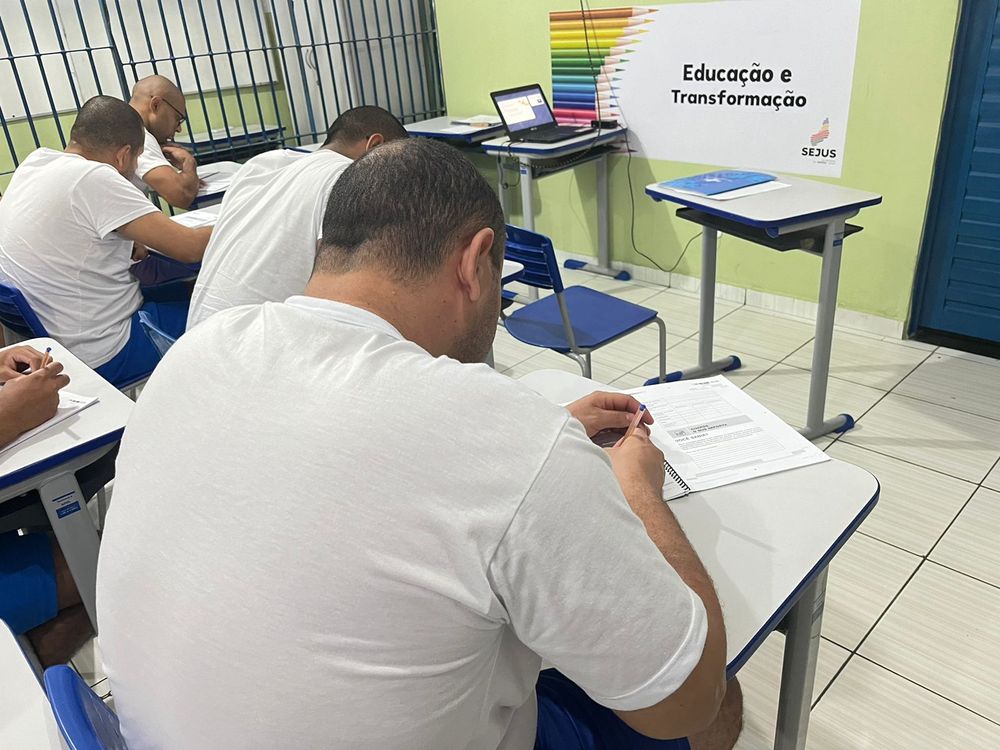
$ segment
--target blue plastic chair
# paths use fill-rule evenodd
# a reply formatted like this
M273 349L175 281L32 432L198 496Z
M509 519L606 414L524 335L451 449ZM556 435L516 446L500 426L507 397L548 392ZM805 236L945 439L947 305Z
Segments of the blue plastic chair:
M70 750L127 750L127 746L121 734L117 716L87 685L73 669L65 664L48 668L44 674L44 685L58 726Z
M591 353L652 323L659 327L659 382L666 380L666 327L656 311L584 286L564 287L553 247L549 237L507 224L506 257L523 264L525 270L520 282L542 289L551 289L553 294L529 303L503 318L506 329L515 338L524 343L553 350L574 359L581 368L584 377L591 377Z
M20 290L6 282L0 282L0 325L14 333L17 340L45 337L52 338L45 328ZM148 372L133 380L111 383L118 389L127 393L135 390L137 386L145 382L152 372ZM154 339L158 349L161 344ZM8 339L7 344L17 343Z
M0 325L11 331L20 339L44 337L50 336L20 290L8 283L0 282Z

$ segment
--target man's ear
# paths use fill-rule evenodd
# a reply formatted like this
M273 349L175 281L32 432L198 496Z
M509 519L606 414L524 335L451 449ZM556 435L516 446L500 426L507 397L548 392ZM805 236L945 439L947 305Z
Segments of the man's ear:
M484 264L492 264L490 255L495 236L492 228L484 227L477 232L472 238L460 251L459 263L457 268L460 283L470 300L474 302L478 300L484 292L480 274L480 270Z
M130 145L123 145L116 150L114 154L115 168L124 175L128 173L133 157L133 151Z
M371 135L368 139L366 143L365 149L365 153L384 143L385 139L381 133L376 133Z

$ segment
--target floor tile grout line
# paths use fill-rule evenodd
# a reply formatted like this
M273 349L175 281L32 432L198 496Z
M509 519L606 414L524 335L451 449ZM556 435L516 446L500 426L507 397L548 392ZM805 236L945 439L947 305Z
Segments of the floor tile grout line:
M928 404L960 413L996 422L1000 422L1000 418L981 414L953 406L944 404L915 396L906 393L896 392L893 394L901 398L905 398L923 404Z
M917 565L908 577L893 596L889 602L879 615L871 626L865 633L855 647L851 650L853 654L857 654L868 638L886 616L891 608L927 561L926 557L921 557Z
M810 706L810 714L814 711L816 707L838 679L852 659L856 656L856 652L850 651L843 664L838 668L833 676L817 697L812 702Z
M918 363L891 388L887 390L872 404L858 416L854 419L856 427L862 418L868 414L891 394L894 390L900 384L930 358L933 352L930 352ZM848 430L843 432L838 433L830 444L824 448L824 452L849 434L852 430ZM845 443L854 445L845 439Z
M923 465L914 461L878 450L866 445L861 445L850 441L850 430L848 432L838 436L837 441L842 437L844 438L842 442L856 449L868 451L880 456L896 460L906 464L927 470L939 475L967 483L978 487L979 485L973 480L948 473L939 469Z
M903 547L898 544L879 538L870 532L866 532L859 528L855 533L886 545L915 557L920 558L926 558L926 554L914 552Z
M858 658L882 669L934 695L951 704L977 716L995 725L1000 726L1000 721L996 720L984 715L973 709L927 686L922 684L911 678L871 658L859 653L855 654Z
M976 576L933 559L928 558L927 562L977 582L995 589L1000 590L1000 584L994 583L983 579Z

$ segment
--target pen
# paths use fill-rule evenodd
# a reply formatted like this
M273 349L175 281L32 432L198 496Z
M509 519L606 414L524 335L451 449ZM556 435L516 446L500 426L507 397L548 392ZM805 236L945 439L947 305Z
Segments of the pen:
M51 347L47 347L43 355L42 361L39 369L44 369L49 363L51 359L50 353L51 351Z
M640 422L646 409L645 404L640 404L639 408L635 413L630 424L622 438L615 444L615 448L619 446L632 435Z

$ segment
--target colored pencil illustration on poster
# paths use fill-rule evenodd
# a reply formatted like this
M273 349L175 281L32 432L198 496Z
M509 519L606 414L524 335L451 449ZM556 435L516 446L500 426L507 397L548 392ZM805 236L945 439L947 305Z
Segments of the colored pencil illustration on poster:
M861 0L755 0L751 3L720 0L713 2L684 2L667 5L565 10L548 13L553 111L560 125L588 124L593 120L615 120L629 128L631 145L638 154L654 159L746 169L758 169L837 177L843 169Z
M578 11L550 12L551 69L554 114L560 125L588 124L595 119L618 119L622 116L617 106L613 83L616 74L627 60L627 56L635 45L641 43L645 25L651 23L655 8L635 7L595 9L584 13Z

